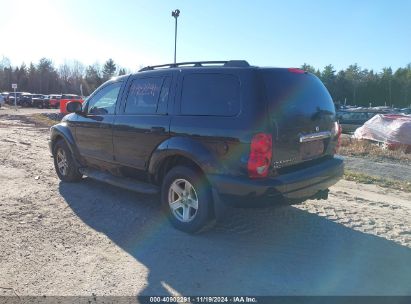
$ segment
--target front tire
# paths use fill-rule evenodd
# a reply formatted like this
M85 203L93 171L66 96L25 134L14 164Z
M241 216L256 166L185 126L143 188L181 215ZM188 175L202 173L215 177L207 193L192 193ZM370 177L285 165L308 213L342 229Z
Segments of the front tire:
M59 140L54 146L53 152L54 164L56 172L60 180L67 182L76 182L82 180L82 175L79 171L74 160L70 150L67 144L64 140Z
M163 209L166 215L174 227L182 231L189 233L194 233L204 229L211 223L213 218L212 205L212 198L210 188L203 174L187 167L181 166L177 166L170 170L165 177L162 184L161 197Z

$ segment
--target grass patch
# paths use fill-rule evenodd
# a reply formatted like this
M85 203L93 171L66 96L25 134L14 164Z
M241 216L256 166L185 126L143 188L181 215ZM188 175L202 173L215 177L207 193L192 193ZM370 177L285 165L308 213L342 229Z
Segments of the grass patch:
M43 113L37 113L39 114L34 114L27 116L27 119L33 123L38 126L45 127L50 127L56 124L61 121L61 117L58 115L47 115Z
M339 150L339 154L346 156L352 156L372 158L376 159L380 159L399 160L407 163L411 163L411 154L406 146L401 147L397 150L391 150L383 147L373 142L365 140L360 140L354 139L348 136L343 136L341 140L341 145Z
M372 176L361 173L354 172L349 170L345 170L344 175L344 179L347 180L365 184L373 184L386 188L394 189L409 192L411 192L411 182L401 181L396 181L379 177Z

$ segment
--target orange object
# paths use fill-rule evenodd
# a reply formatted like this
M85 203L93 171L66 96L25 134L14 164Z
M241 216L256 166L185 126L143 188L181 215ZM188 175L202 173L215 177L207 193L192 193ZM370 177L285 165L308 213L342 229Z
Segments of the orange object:
M66 106L68 102L76 101L79 102L83 103L84 100L79 96L78 95L70 94L63 94L60 100L60 113L67 114L68 114Z
M55 109L59 108L60 104L59 105L60 101L61 95L56 94L53 94L49 95L49 104L50 108L57 108Z

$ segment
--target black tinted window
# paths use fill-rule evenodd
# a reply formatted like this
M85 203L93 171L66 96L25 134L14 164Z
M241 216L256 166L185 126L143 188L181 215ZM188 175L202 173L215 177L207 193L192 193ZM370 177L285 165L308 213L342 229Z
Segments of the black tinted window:
M327 90L320 80L315 76L311 74L300 74L291 72L287 69L268 69L261 72L263 77L266 90L266 95L269 105L270 114L276 119L280 119L285 122L288 117L293 117L296 115L312 115L315 113L328 113L335 116L335 108L331 97Z
M240 83L238 78L234 75L222 74L189 74L184 77L181 104L181 114L186 115L199 115L222 116L234 116L238 114L240 109Z
M125 114L153 114L157 112L157 109L160 93L164 78L160 77L158 78L148 78L134 79L130 85L126 101Z

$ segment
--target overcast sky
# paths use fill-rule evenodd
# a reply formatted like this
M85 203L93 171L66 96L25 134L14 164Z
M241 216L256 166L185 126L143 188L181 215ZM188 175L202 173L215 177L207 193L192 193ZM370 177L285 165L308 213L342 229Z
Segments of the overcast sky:
M405 0L386 1L378 0L309 0L272 1L240 0L234 1L152 0L148 1L126 0L122 1L60 0L0 0L0 56L7 56L14 65L36 62L42 57L50 58L57 66L67 60L77 59L85 64L102 63L110 57L122 66L134 70L143 65L172 62L174 49L174 20L170 12L178 7L181 11L178 27L177 61L206 60L244 59L255 65L297 67L306 62L320 69L331 63L338 69L346 68L350 63L357 63L364 68L379 70L387 65L397 69L411 62L411 1Z

